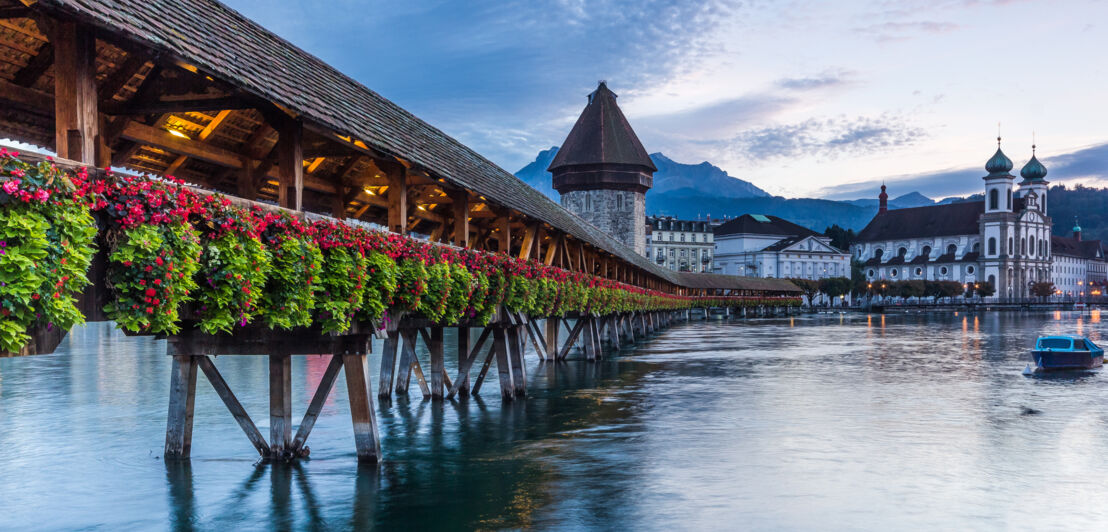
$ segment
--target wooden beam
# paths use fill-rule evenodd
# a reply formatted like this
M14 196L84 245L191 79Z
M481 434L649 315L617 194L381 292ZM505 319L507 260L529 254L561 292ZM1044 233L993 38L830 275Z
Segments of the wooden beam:
M40 48L38 52L24 67L17 71L11 82L16 85L26 87L30 87L36 83L45 72L54 62L54 49L52 43L46 43Z
M165 101L158 100L129 103L116 103L106 104L102 109L107 115L143 115L173 113L199 112L255 108L256 104L247 99L236 96Z
M452 242L456 247L469 248L469 235L470 231L469 216L469 197L468 192L462 190L451 192L452 206L452 223L453 237Z
M91 28L72 22L59 22L54 36L55 62L54 76L55 82L55 151L59 156L87 164L95 164L97 160L96 146L99 140L99 120L97 104L95 37Z
M170 395L164 455L165 459L186 459L190 458L194 410L197 369L198 365L195 357L187 356L174 356L172 365L170 389Z
M14 5L12 6L8 6L0 7L0 19L23 18L28 18L31 14L31 9L23 5Z
M49 94L33 89L17 85L11 82L0 79L0 102L22 108L26 110L35 112L44 116L53 116L55 112L54 98Z
M291 427L291 355L269 355L269 393L270 423L270 450L273 455L278 456L290 448L292 438Z
M222 123L227 118L231 112L231 110L220 110L198 135L198 139L202 141L206 140Z
M387 194L388 224L389 230L395 233L403 234L407 233L408 203L408 194L405 170L388 169L386 175L389 183Z
M302 146L303 127L300 121L289 118L282 121L278 128L279 136L277 147L277 161L279 176L278 205L298 211L303 210L304 169L303 165Z
M112 101L113 97L121 91L144 67L147 62L146 58L134 53L129 53L127 57L122 64L104 80L99 89L99 95L102 102L107 103Z
M535 244L535 239L538 228L538 223L533 223L526 228L524 234L523 241L519 252L518 257L525 260L531 258L532 249Z
M381 454L380 439L376 420L369 375L367 357L363 355L343 355L343 360L356 448L357 457L359 462L374 463L379 461Z
M560 232L553 240L547 249L545 258L543 262L547 265L552 265L555 258L562 245L564 237Z
M293 441L291 449L294 455L299 454L305 443L333 387L343 363L343 356L335 353L331 358L301 422Z
M499 213L500 217L495 221L495 225L498 230L497 234L498 252L511 255L511 219L507 212Z
M269 456L269 447L261 433L225 381L208 356L193 357L215 390L248 438L262 457Z

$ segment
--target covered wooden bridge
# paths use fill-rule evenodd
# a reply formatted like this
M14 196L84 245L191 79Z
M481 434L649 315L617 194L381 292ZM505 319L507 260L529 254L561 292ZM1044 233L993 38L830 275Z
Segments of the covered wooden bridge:
M372 91L214 0L0 0L0 136L47 148L75 164L175 176L209 190L306 213L377 224L396 234L411 234L456 247L495 252L673 294L774 296L796 294L796 288L785 281L671 272L656 265L569 212L480 155ZM468 369L484 363L476 388L495 357L505 398L524 394L522 355L527 341L546 359L564 358L574 343L583 343L590 358L597 358L602 334L618 346L619 338L645 334L670 320L662 312L577 318L571 324L548 319L543 328L521 316L503 313L471 343L468 324L459 324L458 360L466 372L451 379L443 369L442 327L415 319L394 322L386 331L353 330L347 336L248 334L212 338L189 329L169 339L175 362L166 449L167 456L188 457L191 434L191 412L197 369L204 372L264 457L299 452L339 371L345 370L360 459L377 460L379 452L365 360L371 333L386 336L380 392L405 391L413 370L426 395L442 397L468 391ZM224 382L207 355L232 353L270 355L271 434L267 443ZM322 352L336 355L296 434L292 435L289 356ZM422 338L433 355L426 380L413 347ZM394 382L396 356L401 359L399 379Z

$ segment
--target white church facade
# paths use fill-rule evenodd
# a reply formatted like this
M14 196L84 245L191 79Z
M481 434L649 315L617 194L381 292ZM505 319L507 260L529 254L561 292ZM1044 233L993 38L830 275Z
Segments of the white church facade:
M987 175L983 178L985 199L904 209L888 210L885 186L881 189L879 212L861 232L851 250L853 257L863 263L863 272L868 281L933 280L949 280L967 284L989 283L999 298L1030 298L1030 284L1052 280L1051 220L1048 214L1046 168L1033 156L1020 172L1023 179L1016 190L1016 177L1010 173L1014 163L1000 150L998 137L998 150L986 164Z

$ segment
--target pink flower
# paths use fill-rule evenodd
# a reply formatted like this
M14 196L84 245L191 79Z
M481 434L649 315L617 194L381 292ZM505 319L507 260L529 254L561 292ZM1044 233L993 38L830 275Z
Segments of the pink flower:
M44 189L40 189L35 192L34 196L37 201L44 203L49 200L49 193Z
M17 179L13 179L5 182L2 187L3 190L10 195L15 193L21 181Z

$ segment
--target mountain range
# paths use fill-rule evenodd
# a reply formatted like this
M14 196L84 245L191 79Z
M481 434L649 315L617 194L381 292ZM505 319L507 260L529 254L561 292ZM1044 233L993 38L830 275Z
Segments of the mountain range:
M658 169L654 176L654 186L646 194L646 209L648 215L668 215L683 219L729 218L748 213L778 216L820 232L836 224L844 229L862 230L879 209L875 190L874 197L842 201L811 198L788 198L773 196L751 183L730 175L722 169L707 162L696 164L679 163L659 152L649 155ZM1054 235L1069 236L1075 220L1079 220L1085 238L1108 239L1108 216L1102 206L1108 204L1108 189L1077 186L1073 188L1057 185L1049 189L1049 213L1054 221ZM553 147L539 153L535 160L514 174L555 201L559 201L559 195L552 187L550 174L546 170L559 148ZM911 192L889 200L889 209L907 208L966 201L983 201L983 194L934 200L918 192Z
M876 213L878 206L877 198L844 201L804 198L786 198L772 195L749 182L730 175L722 169L706 161L696 164L679 163L660 153L654 153L649 155L658 170L654 175L654 185L646 194L647 213L651 215L666 215L684 219L723 218L735 217L748 212L778 216L819 231L833 224L849 229L860 230ZM536 159L514 174L555 201L559 201L559 195L552 187L550 173L546 170L558 150L558 146L539 152ZM935 204L934 201L915 191L890 200L890 208L904 208Z

